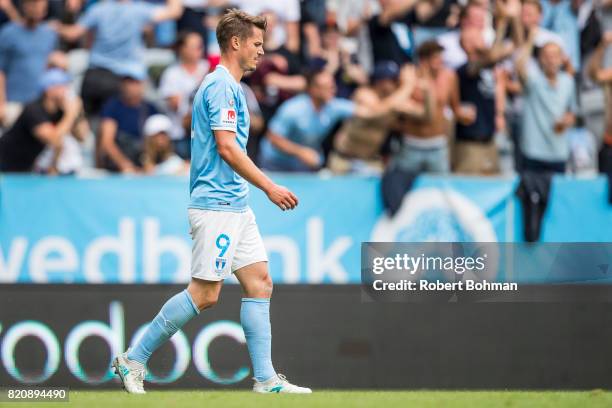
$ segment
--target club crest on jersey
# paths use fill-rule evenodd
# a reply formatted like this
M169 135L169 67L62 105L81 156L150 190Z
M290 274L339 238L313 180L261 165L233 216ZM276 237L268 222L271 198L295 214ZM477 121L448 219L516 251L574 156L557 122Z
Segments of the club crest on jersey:
M215 261L215 272L218 274L220 274L223 270L225 267L227 263L227 259L225 258L216 258Z
M237 124L237 120L236 111L233 109L222 109L221 112L221 121L223 125L230 126L236 126Z

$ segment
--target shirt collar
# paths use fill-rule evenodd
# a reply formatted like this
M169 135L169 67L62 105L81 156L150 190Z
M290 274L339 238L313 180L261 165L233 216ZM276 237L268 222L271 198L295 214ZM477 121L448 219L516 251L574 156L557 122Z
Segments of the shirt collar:
M230 72L228 68L221 64L218 64L217 67L222 69L232 78L234 82L237 82Z

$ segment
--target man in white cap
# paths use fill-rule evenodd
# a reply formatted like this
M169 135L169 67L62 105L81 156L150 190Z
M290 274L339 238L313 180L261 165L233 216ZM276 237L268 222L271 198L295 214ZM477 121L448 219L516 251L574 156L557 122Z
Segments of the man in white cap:
M144 131L145 141L142 161L143 165L143 169L145 173L161 175L172 175L187 174L189 170L189 163L180 158L175 152L173 146L170 136L173 126L172 122L168 116L161 114L156 114L149 117L144 124Z

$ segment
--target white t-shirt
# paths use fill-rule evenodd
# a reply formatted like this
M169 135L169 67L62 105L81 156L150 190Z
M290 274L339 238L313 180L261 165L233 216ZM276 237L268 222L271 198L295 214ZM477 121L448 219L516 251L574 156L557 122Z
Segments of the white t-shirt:
M460 30L454 30L443 34L437 38L437 42L444 48L443 57L444 64L449 68L455 70L467 63L467 56L460 43ZM486 46L490 46L493 44L495 37L495 32L490 28L484 29L484 38Z
M67 135L64 137L62 150L58 158L57 165L57 169L60 174L67 174L77 172L83 168L84 162L83 156L79 142L71 135ZM53 159L54 153L54 149L50 147L46 147L38 157L34 166L38 171L47 171L50 169Z
M190 96L199 86L204 77L208 73L209 67L208 61L203 60L198 63L197 68L194 73L188 72L179 62L168 67L163 73L160 80L159 93L163 99L178 95L180 100L177 112L167 110L168 115L172 122L173 126L170 137L174 140L180 139L184 137L184 131L182 125L182 118L189 110L189 100Z
M185 161L181 159L178 155L174 154L169 157L163 162L156 165L154 172L155 175L173 175L186 174L186 168Z

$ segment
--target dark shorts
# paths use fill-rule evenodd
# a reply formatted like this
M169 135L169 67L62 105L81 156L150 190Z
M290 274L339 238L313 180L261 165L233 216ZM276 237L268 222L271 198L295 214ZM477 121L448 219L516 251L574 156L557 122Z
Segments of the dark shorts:
M523 163L522 170L525 171L542 172L565 173L566 167L566 162L562 161L544 161L523 157Z
M83 100L84 110L88 116L94 115L98 115L106 101L119 93L121 78L109 70L102 68L90 67L85 73L81 89L81 96Z

